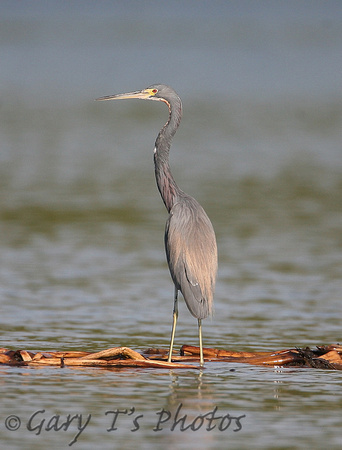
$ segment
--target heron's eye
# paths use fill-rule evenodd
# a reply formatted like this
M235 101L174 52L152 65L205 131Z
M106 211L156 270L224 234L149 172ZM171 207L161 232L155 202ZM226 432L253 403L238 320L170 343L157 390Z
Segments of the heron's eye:
M153 89L152 92L153 93L155 94L159 91L157 89Z

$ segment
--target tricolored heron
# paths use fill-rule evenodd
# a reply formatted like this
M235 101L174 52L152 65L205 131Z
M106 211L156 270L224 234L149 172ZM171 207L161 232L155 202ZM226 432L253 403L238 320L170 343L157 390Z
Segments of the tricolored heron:
M202 320L212 314L213 304L213 298L217 269L217 248L215 235L213 227L206 213L199 203L180 189L177 185L170 170L169 161L169 151L173 137L180 123L182 112L182 106L181 99L172 88L161 84L155 84L141 91L136 91L123 94L119 94L102 97L96 100L133 99L140 99L160 101L165 102L169 109L169 116L168 120L159 133L155 143L154 157L155 173L158 188L169 215L166 225L165 234L165 246L168 265L175 288L172 330L168 358L171 363L175 332L178 315L178 290L182 293L187 306L191 314L198 319L198 326L200 350L200 366L204 365L202 338Z

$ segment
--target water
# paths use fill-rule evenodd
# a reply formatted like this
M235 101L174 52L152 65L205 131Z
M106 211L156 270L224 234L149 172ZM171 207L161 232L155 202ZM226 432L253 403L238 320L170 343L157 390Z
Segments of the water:
M243 2L210 8L201 2L165 5L155 2L96 5L84 2L30 2L30 6L7 2L1 3L0 42L2 55L0 121L0 258L1 346L12 349L43 350L77 349L95 351L122 344L137 350L168 345L171 322L173 288L165 262L163 236L166 212L155 186L152 162L154 138L168 115L164 105L143 102L94 103L97 96L143 88L154 82L165 82L175 87L184 100L184 117L171 151L171 166L178 185L198 199L211 217L218 238L219 270L213 319L204 321L204 346L241 350L268 350L341 342L342 208L342 106L340 89L342 10L339 2L267 3ZM67 415L83 414L82 425L92 415L72 448L148 448L340 448L341 374L331 371L262 368L209 362L204 371L62 369L1 368L2 397L0 415L0 442L8 448L68 448L78 432L76 417L67 430L54 430L67 421ZM197 344L196 322L181 301L175 345ZM216 409L216 416L241 418L241 430L235 431L237 418L224 430L228 422L201 423L200 417ZM22 422L18 431L6 429L5 420L10 415L18 416ZM169 420L158 426L162 409L171 413ZM172 429L178 407L178 418L188 415ZM114 430L113 420L116 410L121 410ZM16 427L14 418L6 427Z

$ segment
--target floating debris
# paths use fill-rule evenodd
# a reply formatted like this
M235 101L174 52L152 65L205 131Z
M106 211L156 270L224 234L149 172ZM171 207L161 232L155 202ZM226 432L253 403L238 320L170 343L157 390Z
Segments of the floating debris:
M0 348L0 364L12 366L31 366L35 367L52 366L61 368L66 367L90 367L113 368L133 367L146 368L184 369L197 369L201 367L197 365L200 355L199 347L183 345L178 356L174 354L172 363L167 362L167 349L149 348L141 354L127 347L115 347L94 353L79 351L34 352L23 350L11 350L4 348ZM280 367L295 367L300 368L307 367L319 369L342 370L342 345L318 346L314 349L307 348L297 348L268 352L241 352L224 350L213 348L203 348L205 361L209 362L218 361L230 363L242 363L261 366Z
M308 367L321 369L338 370L342 370L342 346L338 344L336 345L318 346L313 350L307 347L302 349L298 348L269 352L238 352L215 349L204 349L204 356L206 361L223 361L256 365L279 367ZM181 355L198 355L199 349L195 347L184 345L181 349Z
M0 349L0 363L13 366L32 366L37 367L48 366L67 367L71 366L76 367L101 367L105 368L122 367L146 367L174 369L181 368L193 369L198 367L189 364L175 363L170 363L160 360L151 360L143 356L139 353L127 347L116 347L95 353L76 351L41 352L35 353L29 352L25 350L14 350Z

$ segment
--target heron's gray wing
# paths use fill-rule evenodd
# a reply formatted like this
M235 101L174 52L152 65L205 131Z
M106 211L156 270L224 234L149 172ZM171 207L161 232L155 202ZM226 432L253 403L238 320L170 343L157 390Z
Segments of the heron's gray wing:
M190 198L189 202L180 202L175 204L171 210L169 218L166 225L165 242L167 257L171 275L176 286L182 293L191 314L198 318L205 318L211 313L215 280L217 268L217 252L215 235L210 221L203 209L194 199Z
M189 310L194 317L203 319L207 317L210 313L210 307L209 300L202 291L198 281L195 275L191 273L187 264L184 260L184 272L181 276L181 291L186 303Z

